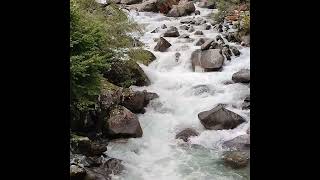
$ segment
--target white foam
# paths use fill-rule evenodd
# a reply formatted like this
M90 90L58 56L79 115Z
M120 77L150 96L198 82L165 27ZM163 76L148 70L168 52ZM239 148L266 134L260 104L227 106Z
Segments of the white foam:
M193 51L201 47L193 45L200 37L205 37L214 38L218 33L213 30L203 30L205 36L195 36L191 34L190 38L196 38L193 43L176 42L178 38L166 38L172 45L167 52L156 52L152 50L156 44L153 39L158 38L166 29L160 29L160 33L149 33L163 24L170 26L180 27L180 18L168 18L163 15L158 13L142 12L137 13L131 12L130 14L135 21L145 24L146 33L139 39L146 44L147 49L154 53L157 59L148 66L140 65L151 81L151 85L146 87L131 87L137 90L146 90L157 93L160 97L150 103L146 109L146 113L138 115L143 131L143 137L129 139L128 143L110 143L107 152L109 156L124 160L126 169L126 173L116 178L118 179L135 180L207 180L215 179L219 180L242 179L246 179L242 172L234 171L223 166L220 161L221 145L223 141L229 140L239 135L244 134L248 127L250 122L250 110L241 110L240 106L245 96L250 94L250 88L242 84L236 84L224 85L225 81L231 80L232 74L241 69L246 68L250 69L250 48L244 48L237 46L241 52L241 57L232 57L232 61L226 61L222 72L192 72L190 58ZM199 112L212 109L218 103L223 103L228 104L227 108L243 116L248 122L243 124L232 130L223 130L217 131L204 129L197 116ZM198 137L191 138L191 143L200 145L206 148L186 148L182 146L180 141L175 139L175 135L181 130L188 127L194 128L201 133ZM198 85L207 85L210 89L210 93L206 93L198 95L192 92L192 87ZM201 11L201 16L206 16L212 12L212 10L195 7ZM176 52L182 53L177 63L175 57ZM189 32L179 29L180 35ZM204 27L201 26L194 26L196 31Z

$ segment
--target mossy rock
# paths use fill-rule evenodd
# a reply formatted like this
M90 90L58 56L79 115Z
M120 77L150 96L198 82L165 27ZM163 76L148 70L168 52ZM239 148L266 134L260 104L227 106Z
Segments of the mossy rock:
M137 62L141 63L145 65L149 65L150 63L156 59L156 56L151 52L147 50L141 49L133 49L131 50L130 50L128 54L130 59L136 62Z
M131 85L140 86L145 86L150 85L150 81L144 72L141 68L135 61L131 60L123 60L125 61L120 61L116 62L112 65L110 70L104 73L104 77L110 82L118 86L127 88L131 86Z

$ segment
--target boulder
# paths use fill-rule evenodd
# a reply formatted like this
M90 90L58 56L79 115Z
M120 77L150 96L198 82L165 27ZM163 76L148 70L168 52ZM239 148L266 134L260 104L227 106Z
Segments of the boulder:
M250 109L250 96L247 96L244 100L244 102L242 104L242 109Z
M157 6L157 1L159 0L147 0L149 1L145 1L139 5L141 6L138 7L138 11L143 12L158 12L159 10Z
M141 86L145 86L150 85L150 81L144 72L139 65L135 61L131 60L126 60L128 61L118 61L111 64L111 68L107 71L104 73L104 77L110 82L118 86L125 87L129 87L132 85Z
M190 24L195 21L194 20L194 19L190 17L186 17L188 18L184 18L180 20L180 23L183 24Z
M243 69L237 72L232 75L232 80L236 83L249 83L250 81L250 70L246 69Z
M173 5L172 9L167 13L167 16L170 17L179 17L188 15L194 12L195 11L195 7L192 1L187 2L180 3L177 5Z
M245 122L245 119L239 115L227 109L221 104L220 104L208 111L204 111L199 113L198 116L202 125L207 129L212 130L232 129L236 128L239 125L244 122Z
M110 110L110 108L120 103L122 98L123 88L117 86L105 80L102 81L102 86L100 95L98 96L98 100L100 107L101 110L106 112Z
M111 158L108 160L100 166L98 167L90 168L86 168L87 174L85 178L85 180L112 180L111 175L118 175L124 170L124 166L122 165L121 160L115 159L116 158Z
M194 35L203 35L203 32L198 30L198 31L195 32Z
M181 34L183 35L179 36L179 38L189 38L189 34Z
M231 167L235 169L238 169L246 167L249 163L250 159L250 152L246 151L227 151L229 152L225 152L223 156L223 160L225 164L226 165Z
M220 50L218 49L211 49L203 51L202 51L199 49L192 53L191 58L193 70L195 70L197 66L198 67L203 68L205 72L212 71L217 71L221 69L223 65L224 61L224 58L220 52Z
M137 4L142 2L142 0L121 0L121 4L131 5L132 4Z
M83 179L86 175L87 174L84 168L81 167L77 165L70 165L70 180L79 180Z
M228 141L226 141L222 144L223 148L227 148L231 150L236 150L238 151L242 150L240 151L250 150L250 135L246 134L245 135L241 135L234 138Z
M154 47L154 51L156 51L165 52L171 45L167 40L162 37L160 37L159 41L158 41L156 46Z
M132 112L135 113L144 113L145 111L144 107L148 104L150 100L151 100L159 97L158 96L156 93L152 93L145 91L134 91L136 92L131 91L125 94L122 104L121 102L121 104Z
M202 0L200 1L198 6L202 8L215 9L216 7L216 2L214 1L206 0Z
M195 15L200 15L200 11L199 10L195 10L194 14L195 12Z
M196 43L195 45L198 46L200 46L206 42L207 41L203 38L199 38L199 39Z
M178 4L180 0L157 0L156 6L160 13L167 14L173 7L173 5L177 5Z
M158 33L160 31L159 28L158 26L157 28L150 32L153 33Z
M241 53L240 52L236 47L232 46L230 48L232 52L235 56L240 56Z
M211 25L206 24L205 26L204 24L204 29L206 30L210 30L211 29Z
M213 42L214 42L214 39L209 39L205 41L201 46L201 50L203 51L204 50L208 50Z
M183 30L188 30L190 27L186 25L181 25L179 28Z
M231 51L228 46L224 46L222 49L222 54L225 55L225 56L227 60L231 60L232 53L231 52Z
M166 29L167 27L164 23L161 27L162 29Z
M104 134L106 134L109 136L116 138L131 138L142 137L143 133L139 122L138 117L129 110L126 108L122 106L116 106L110 113L110 117L106 122L106 123L104 127Z
M103 144L92 141L87 137L85 137L73 135L73 136L70 141L72 154L73 153L78 154L83 154L87 156L98 156L103 154L107 149L107 144Z
M163 34L163 37L178 37L180 35L178 29L176 27L172 26L170 27L169 27L167 31Z
M198 132L193 129L189 128L188 128L186 129L185 129L177 134L176 137L176 139L181 139L185 142L188 142L188 139L193 136L198 136L199 134Z
M195 31L194 27L193 26L190 26L189 30L188 28L188 32L190 32L190 33Z

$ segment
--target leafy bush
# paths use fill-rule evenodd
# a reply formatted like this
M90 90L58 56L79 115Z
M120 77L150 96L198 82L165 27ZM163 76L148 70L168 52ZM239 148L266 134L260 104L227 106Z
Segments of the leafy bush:
M101 84L102 74L106 71L110 70L112 64L121 60L124 55L121 51L122 49L131 47L133 43L133 38L128 35L128 32L139 30L138 26L134 23L130 21L125 13L115 5L111 5L104 7L92 0L70 0L70 74L71 78L70 83L71 89L71 99L70 103L71 109L71 115L75 118L79 118L81 113L95 108L97 98L101 90Z

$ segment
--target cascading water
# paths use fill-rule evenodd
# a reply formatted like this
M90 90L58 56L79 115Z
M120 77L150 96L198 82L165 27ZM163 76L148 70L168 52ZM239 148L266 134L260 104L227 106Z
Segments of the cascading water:
M108 145L107 155L124 161L126 169L122 175L113 179L138 180L198 180L249 179L249 167L239 170L234 170L224 166L221 160L222 149L221 144L225 141L246 133L250 123L250 110L241 110L241 104L246 96L250 94L250 88L246 85L238 83L226 85L225 81L231 81L232 74L244 68L250 69L250 49L231 43L239 49L242 54L238 57L232 57L232 61L225 61L222 72L192 72L190 54L201 47L193 45L201 37L213 38L218 34L214 29L204 30L202 26L194 26L195 30L203 30L204 36L198 36L183 30L179 29L180 34L190 34L190 38L196 40L190 43L184 39L165 37L173 45L165 52L158 52L152 51L155 45L154 38L158 38L167 29L162 29L157 33L149 33L162 25L179 27L181 18L169 18L159 13L141 12L130 11L130 16L137 22L145 26L146 32L140 39L145 44L145 48L154 53L157 59L148 66L140 65L151 81L151 85L146 87L131 87L136 90L145 90L158 93L159 98L150 102L146 109L146 113L138 115L143 131L143 138L132 138L125 142L113 142ZM227 109L237 113L248 121L231 130L205 130L197 116L199 112L211 109L220 103L227 104ZM201 135L191 138L189 145L179 140L175 139L175 135L185 128L195 128ZM208 16L213 10L196 7L200 11L202 17ZM175 56L178 51L181 55L177 62Z

